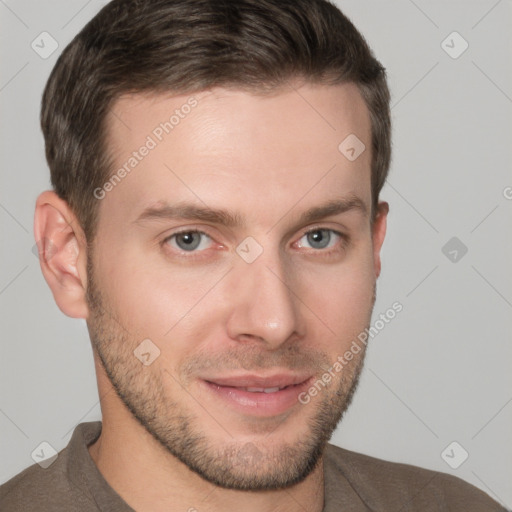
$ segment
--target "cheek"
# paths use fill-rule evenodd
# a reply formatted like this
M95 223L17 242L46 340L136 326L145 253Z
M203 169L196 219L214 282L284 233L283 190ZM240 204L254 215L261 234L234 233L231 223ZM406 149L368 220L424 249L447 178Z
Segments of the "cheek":
M305 277L300 279L300 293L304 301L318 319L319 328L330 334L330 339L337 344L349 342L366 328L370 320L373 304L375 285L375 278L373 272L373 260L371 256L371 247L366 250L358 251L348 260L341 264L330 267L317 268L314 273L304 272Z
M172 343L173 349L177 351L192 349L190 338L203 339L201 335L222 327L226 305L222 302L223 277L230 268L229 261L224 265L187 265L171 264L160 258L149 260L142 252L130 251L126 249L115 254L104 255L99 260L100 287L105 293L117 319L133 338L141 339L150 338L165 351L165 347ZM348 342L367 326L373 303L374 281L371 242L360 240L359 245L351 251L343 261L334 264L316 263L294 263L294 268L290 269L291 286L301 301L296 306L307 319L308 331L316 333L316 341L331 340L338 345L342 339ZM189 342L180 348L181 340Z
M196 308L210 292L212 288L222 275L222 270L213 271L204 266L188 267L166 264L159 261L148 261L147 257L134 253L128 256L119 257L104 266L101 270L103 277L101 286L108 298L109 302L115 310L114 313L128 332L133 336L158 340L164 345L165 340L172 338L172 333L183 330L189 317L194 317L201 308Z

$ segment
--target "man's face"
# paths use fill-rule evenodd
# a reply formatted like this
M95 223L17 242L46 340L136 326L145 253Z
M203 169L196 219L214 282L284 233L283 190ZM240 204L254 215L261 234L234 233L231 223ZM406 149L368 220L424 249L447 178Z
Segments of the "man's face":
M94 345L119 396L143 426L174 455L207 480L224 487L253 490L275 488L298 482L314 469L355 388L362 364L363 350L341 371L331 373L331 378L306 405L297 400L347 351L356 336L369 325L374 297L378 248L374 248L370 218L370 124L368 112L355 85L304 86L265 96L220 89L189 96L124 97L116 103L109 119L109 141L117 170L138 152L125 172L100 202L98 229L88 273L89 328ZM368 148L353 162L337 146L352 133ZM304 213L327 204L342 203L345 207L324 212L320 218L303 218ZM223 210L224 215L197 214L198 210ZM171 128L161 128L175 113ZM149 151L138 151L145 144ZM175 216L177 206L184 208Z

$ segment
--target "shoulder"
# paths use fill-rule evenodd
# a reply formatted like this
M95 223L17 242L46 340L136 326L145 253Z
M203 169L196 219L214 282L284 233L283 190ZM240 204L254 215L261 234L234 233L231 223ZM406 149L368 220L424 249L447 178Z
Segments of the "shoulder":
M69 512L93 510L92 504L81 493L77 493L70 483L66 476L66 448L59 453L56 461L52 465L45 469L36 464L30 466L0 486L0 511L5 512L38 512L54 510L65 510Z
M16 512L21 511L25 512L53 510L65 510L69 512L93 510L97 510L91 497L80 491L80 481L70 478L69 464L70 456L70 445L73 441L58 453L55 460L47 467L37 464L31 465L0 486L0 511L5 512ZM75 431L73 435L76 445L82 436L83 432L86 428L92 432L99 429L99 423L81 424Z
M337 479L346 479L369 509L387 509L423 511L439 511L443 510L485 512L505 512L504 508L482 491L461 479L445 473L429 470L412 465L387 461L347 450L328 443L324 457L325 476L327 492L335 493Z
M61 500L62 494L69 494L70 490L62 487L66 482L64 476L63 459L61 451L56 461L52 465L45 469L36 464L32 465L16 475L5 483L0 486L0 509L4 512L45 510L49 510L56 497Z

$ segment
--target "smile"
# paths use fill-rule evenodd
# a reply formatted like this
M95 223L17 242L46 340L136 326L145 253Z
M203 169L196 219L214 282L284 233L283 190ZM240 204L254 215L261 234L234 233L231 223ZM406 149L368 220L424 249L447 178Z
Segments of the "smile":
M242 414L261 417L269 417L281 414L287 411L297 404L299 394L306 389L313 377L308 375L292 375L282 374L267 377L248 375L202 379L201 384L216 401L222 405Z

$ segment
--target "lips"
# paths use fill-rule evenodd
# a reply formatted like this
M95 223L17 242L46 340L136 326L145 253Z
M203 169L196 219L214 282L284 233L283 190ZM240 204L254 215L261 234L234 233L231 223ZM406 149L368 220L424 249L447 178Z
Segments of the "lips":
M265 417L269 417L284 413L298 404L298 395L305 389L313 379L312 375L300 374L288 374L283 373L266 376L246 375L223 377L210 377L201 379L203 386L215 399L220 400L223 406L227 406L237 412L246 415Z
M242 388L258 390L266 390L276 388L281 389L290 386L300 384L309 379L312 375L302 374L276 374L267 376L245 375L226 377L218 377L204 378L203 380L219 386L227 387Z

